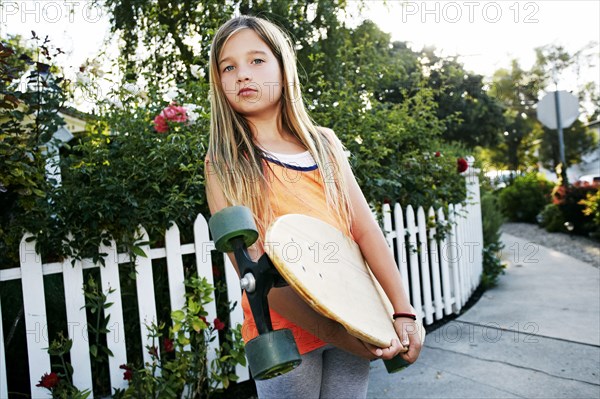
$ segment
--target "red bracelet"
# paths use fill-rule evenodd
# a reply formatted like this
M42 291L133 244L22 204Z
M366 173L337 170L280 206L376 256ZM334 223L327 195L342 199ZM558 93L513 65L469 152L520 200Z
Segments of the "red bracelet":
M395 313L394 312L393 317L394 320L398 318L404 317L409 318L415 321L416 321L417 318L415 314L407 313Z

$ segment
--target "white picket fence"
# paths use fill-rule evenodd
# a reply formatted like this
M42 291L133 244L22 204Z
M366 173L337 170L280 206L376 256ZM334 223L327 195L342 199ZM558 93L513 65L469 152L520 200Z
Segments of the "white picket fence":
M36 386L43 374L50 372L50 358L45 348L49 347L43 276L58 273L63 274L68 331L68 337L72 340L71 361L74 370L73 384L80 389L91 389L92 378L83 287L83 269L99 267L102 291L115 290L107 299L114 304L104 312L110 316L109 332L106 339L108 347L115 356L109 357L110 383L113 388L127 388L127 382L123 378L123 370L118 367L127 363L123 313L119 274L119 265L132 262L129 255L117 253L114 240L110 246L101 246L100 252L108 254L103 267L88 260L76 261L73 267L69 257L59 263L43 264L33 241L27 242L28 234L21 240L20 253L21 268L0 270L0 281L22 279L23 301L31 394L33 398L51 397L48 390ZM141 246L147 257L136 257L136 284L142 347L153 344L148 337L148 326L157 321L152 260L166 258L170 303L171 310L183 309L185 302L183 255L194 254L198 276L206 278L210 284L214 284L211 255L215 244L210 240L207 220L199 214L194 224L194 243L181 244L179 229L174 223L165 233L165 248L152 248ZM240 304L241 292L237 275L227 256L224 256L226 280L229 300ZM0 322L0 398L8 398L4 338ZM237 305L230 315L231 325L241 324L243 317L241 306ZM217 338L209 343L208 362L215 358L219 342ZM217 317L214 295L213 300L205 309L208 313L207 320L212 320ZM248 369L240 366L235 371L242 381L249 379ZM147 232L140 227L142 241L148 242ZM150 361L150 354L144 349L144 362Z
M468 206L452 205L447 216L441 211L417 209L416 214L410 205L403 211L397 203L393 208L384 204L383 228L390 248L394 251L406 289L413 305L426 325L460 310L479 283L482 270L482 229L478 179L474 172L465 177L469 194ZM25 235L20 246L21 264L19 268L0 270L0 281L22 280L23 301L30 383L32 397L39 398L50 397L49 390L35 386L43 374L50 372L50 358L45 348L49 346L47 328L47 316L44 292L44 275L62 273L68 326L68 337L73 340L71 360L74 369L73 382L79 389L91 389L92 377L83 290L83 269L100 267L102 291L115 290L108 298L114 304L105 311L110 317L110 332L107 336L107 346L115 356L109 358L110 381L113 388L125 388L127 383L119 366L127 363L123 313L119 276L119 265L131 262L129 255L117 253L115 241L99 249L107 255L104 268L88 260L78 261L72 266L70 258L58 263L43 264L35 249L35 242L28 242ZM141 247L148 256L136 258L136 287L138 295L139 319L143 347L152 344L147 335L147 325L156 320L152 260L166 258L171 310L184 308L184 286L183 255L195 254L197 274L213 283L211 255L214 245L210 239L206 219L200 214L194 224L194 243L181 244L178 226L174 225L165 233L165 248ZM225 273L229 300L239 304L231 313L231 322L234 326L242 322L241 293L238 277L228 259L225 255ZM4 336L0 321L0 399L8 397ZM452 221L450 232L443 240L434 240L435 229L427 227L427 218L435 218L442 223ZM209 344L208 361L214 358L219 343L217 339ZM247 368L238 366L236 370L241 382L250 378ZM217 316L214 300L207 308L209 321ZM141 227L142 241L147 241L147 235ZM149 354L144 351L144 361L149 361ZM2 316L2 304L0 304L0 320Z

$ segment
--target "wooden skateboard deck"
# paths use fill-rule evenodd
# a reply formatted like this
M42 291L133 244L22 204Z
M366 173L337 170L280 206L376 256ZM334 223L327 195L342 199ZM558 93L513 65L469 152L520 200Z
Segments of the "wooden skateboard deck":
M379 347L388 347L392 339L397 338L392 319L393 307L379 284L374 277L365 261L357 244L334 227L318 219L304 215L290 214L278 218L269 228L266 234L265 250L281 275L296 292L315 310L321 314L342 324L350 334L364 341ZM424 339L424 329L418 320L420 338Z

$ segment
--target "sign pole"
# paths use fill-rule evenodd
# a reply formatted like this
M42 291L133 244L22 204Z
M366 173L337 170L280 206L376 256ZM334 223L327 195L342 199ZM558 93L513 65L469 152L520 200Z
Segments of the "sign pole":
M560 161L562 165L561 168L561 178L563 187L568 185L566 170L567 168L565 153L563 133L563 128L561 119L559 94L558 90L555 90L554 94L556 114L556 119L558 135Z

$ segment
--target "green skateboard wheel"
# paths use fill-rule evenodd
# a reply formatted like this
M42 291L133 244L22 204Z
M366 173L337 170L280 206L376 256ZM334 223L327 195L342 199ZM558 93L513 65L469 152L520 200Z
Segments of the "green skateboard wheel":
M261 334L247 343L245 349L249 364L250 370L254 379L259 380L269 379L286 373L297 367L301 362L301 358L291 331L288 329L283 329Z
M398 372L404 369L410 365L410 364L399 355L397 355L397 356L393 358L388 360L384 360L384 362L387 372L390 374Z
M217 250L221 252L233 252L234 248L232 247L231 240L237 237L242 237L247 248L250 246L258 239L258 232L251 212L249 208L241 206L231 206L223 209L213 215L209 221L209 227Z

